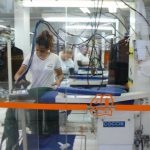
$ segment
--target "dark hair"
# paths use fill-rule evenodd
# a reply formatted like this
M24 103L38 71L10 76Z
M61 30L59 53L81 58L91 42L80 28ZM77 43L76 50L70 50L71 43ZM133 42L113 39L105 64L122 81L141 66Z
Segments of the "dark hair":
M46 30L44 31L42 31L40 35L36 38L36 44L39 44L37 45L42 46L46 48L47 49L51 49L52 51L53 47L53 36Z

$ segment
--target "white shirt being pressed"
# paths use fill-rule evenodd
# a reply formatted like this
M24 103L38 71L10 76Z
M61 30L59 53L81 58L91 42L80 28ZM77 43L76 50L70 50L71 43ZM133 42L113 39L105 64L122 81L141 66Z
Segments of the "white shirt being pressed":
M64 74L69 74L69 70L70 68L74 68L74 63L72 59L70 59L63 61L60 57L61 67Z
M56 54L52 53L50 53L50 54L47 58L43 60L38 57L35 51L33 58L32 63L30 67L29 72L31 75L31 81L30 81L31 83L30 88L39 87L50 87L54 84L55 80L55 69L57 69L61 68L61 64L59 58ZM24 63L22 64L27 66L29 61L30 55L26 57L23 62Z
M89 59L88 55L83 55L83 54L79 52L76 57L76 70L78 70L79 66L78 67L77 61L81 61L83 63L89 64Z
M81 61L81 62L89 64L87 63L89 63L89 59L88 55L83 55L82 53L78 53L77 57L77 61Z

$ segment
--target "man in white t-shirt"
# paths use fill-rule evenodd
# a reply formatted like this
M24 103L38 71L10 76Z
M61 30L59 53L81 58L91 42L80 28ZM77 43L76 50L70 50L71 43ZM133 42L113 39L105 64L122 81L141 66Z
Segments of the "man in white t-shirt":
M71 73L70 70L70 69L74 69L74 63L72 59L72 51L66 50L67 51L64 50L60 52L59 55L60 61L61 63L61 67L64 75L67 75Z
M88 46L82 46L75 57L76 57L76 63L77 67L76 67L78 71L79 66L80 67L87 66L89 66L89 53Z

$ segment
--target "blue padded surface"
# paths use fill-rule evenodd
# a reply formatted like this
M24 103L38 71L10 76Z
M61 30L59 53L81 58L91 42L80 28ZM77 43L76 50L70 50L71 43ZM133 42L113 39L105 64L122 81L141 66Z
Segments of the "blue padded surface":
M60 87L55 91L44 92L46 93L44 94L38 99L38 103L55 103L55 99L58 94L58 92L65 93L69 95L71 94L74 95L89 95L104 94L112 94L114 96L120 96L122 92L123 93L125 93L126 92L124 88L121 88L112 86L112 87L111 86L107 87L101 87L98 91L97 88L88 89L80 88L64 87Z
M69 78L74 79L87 80L87 79L94 80L102 80L103 79L104 80L109 78L106 76L101 77L95 76L79 75L70 75Z
M60 142L64 144L67 143L71 144L70 145L67 149L68 150L73 150L73 144L75 139L75 135L56 135L46 136L48 137L44 136L43 137L41 136L39 137L38 135L34 135L30 134L32 135L27 135L28 146L28 150L38 150L38 146L39 146L39 150L60 150L58 142ZM21 143L21 147L20 145L19 150L23 150L23 146Z
M89 95L104 94L110 94L114 96L120 96L122 92L123 94L125 91L124 89L108 87L102 87L98 90L94 89L84 89L74 88L68 87L70 88L61 87L57 89L58 91L59 92L68 94L72 94L85 95Z
M94 89L99 89L100 86L102 87L106 87L106 84L103 83L103 85L100 85L102 83L99 83L99 85L91 85L92 84L88 85L89 84L85 85L70 85L70 87L78 88L83 89L91 89L96 88Z
M124 89L125 90L126 89L125 86L121 85L113 85L109 84L108 86L107 84L107 87L116 88Z
M42 95L38 100L39 103L55 103L55 99L58 93L57 91L51 91L47 92L44 92L46 93Z
M78 71L79 70L83 70L87 71L93 69L94 69L94 68L88 67L79 67ZM99 71L103 70L99 68L95 68L95 69Z

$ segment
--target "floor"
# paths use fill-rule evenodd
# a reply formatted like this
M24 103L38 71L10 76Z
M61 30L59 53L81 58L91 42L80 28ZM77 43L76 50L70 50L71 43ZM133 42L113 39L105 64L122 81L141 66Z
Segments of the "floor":
M96 133L95 135L94 130L91 121L92 121L89 113L84 111L72 111L70 115L67 117L67 121L65 122L61 122L60 130L61 134L66 134L66 135L70 134L74 134L77 135L74 142L73 149L74 150L96 150L97 143L96 137ZM7 109L1 108L0 109L0 141L2 136L4 128L4 123L6 112ZM1 150L5 150L6 144L6 139L3 143L2 148ZM21 134L21 129L20 132ZM62 116L61 117L62 119Z

